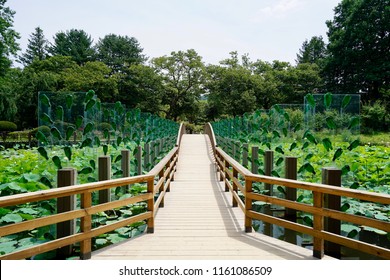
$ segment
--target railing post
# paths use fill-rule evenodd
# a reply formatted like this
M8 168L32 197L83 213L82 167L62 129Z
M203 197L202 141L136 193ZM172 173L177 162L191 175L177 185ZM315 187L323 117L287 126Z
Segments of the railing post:
M154 233L154 210L155 212L154 205L154 178L152 177L148 179L147 184L147 192L152 194L152 198L147 201L147 210L151 212L152 213L151 217L147 220L147 233Z
M234 179L234 178L238 180L238 174L237 170L233 167L233 181L232 179L233 183L232 185L233 187L233 193L236 192L238 195L238 187ZM232 193L232 207L236 207L238 206L238 202L233 194Z
M121 159L122 178L130 177L130 151L128 150L122 150L121 153L122 158ZM123 186L122 189L125 194L130 186Z
M323 258L324 254L324 238L314 237L313 240L313 256L320 259ZM313 217L313 227L317 232L321 232L324 228L324 220L322 215L314 214ZM323 207L323 194L319 192L313 191L313 206L317 208L322 209Z
M242 165L246 168L248 168L248 155L249 147L248 143L244 143L243 145L242 160Z
M218 161L216 161L217 167L218 165L217 171L219 168L219 181L223 181L223 178L224 166L220 166L220 162ZM216 149L216 158L217 158L221 161L222 161L221 157L218 151Z
M167 168L168 170L173 162L173 160L175 156L174 154L173 156L168 162L166 166L166 170ZM167 173L167 177L166 180L167 178L167 182L171 176L172 173L174 169L174 166L172 166L172 170L171 168L168 174ZM170 192L170 184L172 180L170 180L167 186L166 192Z
M297 157L285 157L285 178L288 179L296 180L297 178ZM297 190L296 188L292 188L286 187L286 199L293 201L296 201L297 197ZM296 210L288 208L286 208L285 216L290 220L293 221L297 220L296 219Z
M228 161L224 160L225 166L224 165L225 181L225 192L228 192L229 191L229 187L227 181L229 177L227 171L228 170L230 166Z
M258 174L259 165L258 164L258 154L259 148L256 146L252 146L252 150L251 163L251 172L254 174Z
M69 186L76 185L77 177L77 173L76 169L72 168L65 168L57 171L57 187L59 188ZM76 220L71 220L57 223L57 239L75 234L76 224ZM70 196L57 198L57 213L61 213L71 211L76 208L76 203L75 196L74 195ZM73 248L73 244L57 249L57 257L65 258L71 256Z
M100 156L98 159L98 180L101 181L110 180L111 178L111 157L109 156ZM111 201L111 190L109 189L105 189L103 190L99 190L99 204L109 202Z
M252 232L252 218L249 217L248 213L251 209L252 211L252 199L250 199L248 198L248 194L252 192L252 184L253 182L251 180L245 179L245 232Z
M92 242L90 238L84 240L80 242L80 257L82 260L86 260L91 258L92 244ZM91 215L87 215L87 216L81 218L81 226L80 224L81 231L85 234L91 231L92 227L92 219ZM81 209L86 209L92 206L92 196L91 192L86 192L81 194Z
M322 183L324 184L341 187L341 170L336 168L328 167L324 167L326 168L322 168ZM340 211L341 207L341 197L339 196L326 194L324 197L324 207L327 208ZM335 219L326 217L324 221L325 225L325 230L330 232L336 234L340 235L341 231L341 224L340 220ZM333 257L340 258L341 254L341 245L337 244L327 241L325 241L325 253Z
M164 168L162 168L162 169L159 173L159 181L162 178L164 178ZM164 187L165 179L164 179L162 184L159 189L159 193L161 194L164 190ZM160 208L163 208L164 207L164 203L165 195L164 195L161 200L160 204L159 205Z
M264 171L266 176L270 176L272 175L273 167L273 162L274 152L271 150L266 150L264 156ZM268 191L268 195L271 196L273 195L273 185L269 184L264 184L266 192L267 191Z

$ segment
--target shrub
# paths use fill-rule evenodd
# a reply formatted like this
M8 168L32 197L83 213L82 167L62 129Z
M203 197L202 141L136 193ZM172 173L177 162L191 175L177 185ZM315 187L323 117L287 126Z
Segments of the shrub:
M102 131L107 130L109 131L113 129L112 128L111 124L106 122L102 122L101 124L100 122L98 129Z
M3 142L5 142L7 138L8 133L12 131L16 131L17 129L17 125L15 123L7 121L0 121L0 133L3 140Z
M38 127L33 129L30 131L31 135L35 136L38 131L42 132L47 138L50 134L50 127L46 126L43 125L43 126Z
M17 125L15 123L7 121L0 121L0 132L5 132L16 131L17 129Z
M362 121L365 133L369 133L375 131L387 131L390 126L390 115L386 108L385 104L377 100L373 105L369 104L370 105L363 105L362 110Z

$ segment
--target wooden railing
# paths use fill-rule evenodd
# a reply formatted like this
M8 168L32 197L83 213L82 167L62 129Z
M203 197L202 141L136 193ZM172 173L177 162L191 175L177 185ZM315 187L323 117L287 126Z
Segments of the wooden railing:
M76 219L81 219L81 232L68 236L64 237L25 249L0 256L0 260L13 259L22 259L80 242L80 259L90 259L92 250L92 238L139 221L147 221L147 233L154 233L154 219L157 213L158 208L164 206L164 199L165 193L170 191L170 182L174 180L174 175L178 158L178 153L181 137L185 130L184 126L180 126L176 145L154 168L144 175L71 186L3 197L0 197L0 208L47 200L80 195L81 201L80 209L70 211L8 225L0 227L0 237L21 232ZM146 212L103 226L92 228L92 215L139 202L147 202L147 208ZM96 205L92 206L92 193L96 191L105 190L122 186L127 186L139 183L146 183L147 187L147 192L143 194L128 198Z
M245 214L245 232L251 232L253 219L276 225L313 236L313 255L318 258L324 257L324 240L328 241L377 256L386 259L390 259L390 250L382 247L349 238L326 231L324 227L324 218L330 218L363 226L367 226L381 230L390 233L390 223L388 222L362 216L354 215L324 207L324 196L329 195L351 198L386 205L390 205L390 195L337 187L328 185L311 183L254 174L245 168L215 144L215 140L212 142L217 169L220 175L220 180L224 181L226 189L232 193L232 207L239 206ZM276 197L253 192L252 187L255 182L283 186L290 188L307 190L312 192L313 196L313 204L311 205ZM274 205L282 206L294 210L312 214L313 216L313 225L312 227L293 222L288 220L257 212L252 209L252 201L262 201ZM215 139L211 125L207 124L204 131L209 135L210 139Z

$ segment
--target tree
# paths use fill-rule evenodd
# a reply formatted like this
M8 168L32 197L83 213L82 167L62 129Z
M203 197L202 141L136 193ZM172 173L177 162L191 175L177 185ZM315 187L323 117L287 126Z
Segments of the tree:
M112 69L114 73L122 72L128 67L133 64L137 64L145 62L145 57L142 53L143 50L140 46L137 40L133 37L123 36L119 36L114 34L110 34L101 39L100 38L96 45L97 55L97 59L102 62Z
M236 68L211 65L207 69L209 79L206 84L206 88L209 93L208 98L209 105L208 108L208 117L214 119L223 116L237 116L255 110L257 104L257 100L256 96L261 86L261 82L258 76L252 75L251 71L242 67L235 66Z
M202 88L204 76L204 65L201 56L198 55L195 50L191 49L184 52L185 51L172 52L170 56L164 56L152 59L152 64L154 68L163 78L165 94L163 98L163 103L166 104L166 118L177 121L181 117L186 118L186 112L193 110L200 97L203 92Z
M93 89L98 97L102 102L106 102L115 103L118 97L118 80L116 75L111 76L109 75L111 71L109 67L103 63L96 61L92 62L87 62L83 65L76 65L73 67L69 67L65 69L61 72L62 87L58 88L58 91L77 91L86 92L91 89Z
M64 56L70 56L78 65L82 65L89 61L93 61L95 56L95 51L92 46L93 41L90 36L84 30L71 29L70 31L62 32L57 33L54 37L54 44L50 48L50 52L53 56L57 55Z
M7 71L5 78L0 78L0 120L5 120L14 121L18 110L17 106L17 102L15 89L15 85L17 85L20 74L20 69L11 69Z
M389 55L390 51L390 12L388 0L343 0L335 9L335 14L333 20L327 21L329 42L328 47L329 57L326 62L325 73L329 89L334 92L349 93L361 93L364 101L379 99L383 97L383 94L389 91L390 71Z
M326 55L326 45L324 41L322 36L315 36L310 39L310 41L306 40L303 42L302 46L297 55L296 63L298 64L307 63L315 63L320 66L323 64L323 60L325 59Z
M71 57L53 56L41 61L35 60L29 65L24 68L16 84L17 104L24 104L18 107L18 126L22 128L32 128L37 127L38 92L43 91L57 92L64 87L64 76L63 74L66 69L71 69L71 71L75 71L77 64L73 61Z
M12 55L16 55L18 50L19 50L19 46L16 40L20 38L20 36L13 28L13 17L15 13L10 8L5 6L7 0L0 0L0 79L5 76L7 71L12 64L12 62L9 57Z
M28 41L26 52L19 58L22 63L26 66L31 64L34 60L43 60L47 58L48 54L48 42L45 38L43 31L40 27L35 28L35 32L30 35L30 39Z
M164 95L163 77L157 74L157 70L149 66L141 64L132 64L121 74L121 78L119 82L119 92L118 99L129 108L138 108L142 111L160 115L163 111L162 99Z

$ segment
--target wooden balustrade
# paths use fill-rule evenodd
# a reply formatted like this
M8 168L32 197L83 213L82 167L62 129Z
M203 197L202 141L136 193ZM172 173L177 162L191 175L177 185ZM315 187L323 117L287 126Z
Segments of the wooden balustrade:
M339 235L326 230L324 226L324 219L328 218L355 224L362 226L369 226L390 233L390 223L385 221L347 213L329 208L324 203L324 197L328 195L351 198L386 205L390 205L390 195L357 190L322 184L311 183L288 179L259 175L252 173L230 156L223 150L217 146L217 143L210 141L215 149L214 153L217 172L220 174L220 180L225 182L226 189L232 192L233 206L238 204L245 214L245 231L248 232L252 231L252 219L259 220L313 236L314 240L313 249L313 255L318 258L322 258L324 254L324 241L328 241L377 256L386 259L390 259L390 249L385 248ZM257 212L252 209L252 201L262 201L270 204L284 207L290 211L301 211L313 215L313 226L307 226L285 219ZM255 193L252 188L254 183L263 183L267 185L272 185L283 186L289 189L300 189L312 191L313 196L313 205L297 202L290 199L279 198L274 196ZM211 125L207 124L205 130L211 139L216 139L212 132Z
M92 243L92 238L139 221L147 221L147 233L154 233L154 218L166 192L169 191L170 182L173 181L176 168L181 137L185 130L184 126L181 126L175 147L155 166L147 174L79 185L70 186L42 191L14 195L10 196L0 197L0 208L14 206L29 203L80 195L80 209L76 209L48 216L25 221L0 227L0 236L4 236L72 220L81 219L80 228L81 232L66 236L41 244L0 256L0 260L13 259L22 259L70 245L80 242L80 259L91 259ZM146 212L103 226L92 228L92 215L139 202L146 202ZM95 192L109 191L111 188L129 186L143 182L147 187L147 193L140 194L136 196L114 201L109 201L96 205L92 205L92 193Z

